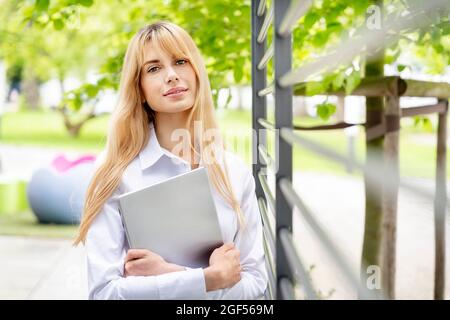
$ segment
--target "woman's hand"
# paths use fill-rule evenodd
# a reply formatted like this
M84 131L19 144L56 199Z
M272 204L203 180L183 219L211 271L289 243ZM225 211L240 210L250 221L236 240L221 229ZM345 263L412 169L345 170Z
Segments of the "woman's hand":
M177 265L166 262L161 256L155 253L145 249L130 249L127 253L125 260L124 269L124 273L125 277L130 276L153 276L167 273L172 272L186 270L181 266Z
M210 257L209 263L210 265L204 270L206 287L206 291L210 291L219 289L228 288L233 286L240 281L242 268L240 264L240 254L239 250L235 248L233 243L227 243L213 251Z

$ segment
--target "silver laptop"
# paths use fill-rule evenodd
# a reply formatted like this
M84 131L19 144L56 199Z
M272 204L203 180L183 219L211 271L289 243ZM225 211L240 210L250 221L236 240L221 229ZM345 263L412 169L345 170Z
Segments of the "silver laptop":
M125 226L128 242L131 248L147 249L160 255L168 262L192 268L209 266L209 258L213 250L223 244L223 239L207 173L205 167L200 167L191 171L168 179L162 182L134 191L119 196L119 209Z

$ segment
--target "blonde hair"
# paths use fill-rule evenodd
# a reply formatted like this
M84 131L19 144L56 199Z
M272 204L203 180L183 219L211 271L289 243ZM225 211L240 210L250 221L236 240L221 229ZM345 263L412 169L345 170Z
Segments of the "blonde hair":
M194 121L201 121L202 127L198 143L205 168L214 187L234 210L238 217L239 225L243 226L244 220L240 205L233 191L228 175L227 163L223 157L225 170L220 167L214 152L206 152L211 146L202 138L204 131L212 129L218 129L214 114L213 102L209 80L203 60L199 51L189 34L182 28L172 23L165 21L159 21L143 28L133 37L128 46L124 60L120 84L118 104L112 114L107 140L105 159L95 172L87 190L84 206L84 212L74 244L85 243L88 230L95 217L100 213L102 208L107 200L119 186L123 172L130 163L148 143L150 128L149 123L154 121L154 111L145 103L141 104L141 87L140 83L141 67L144 62L144 47L149 41L153 40L167 52L179 57L186 57L191 63L196 75L197 85L197 91L193 106L190 110L186 127L191 128ZM221 141L214 146L219 149L217 153L224 155L225 147ZM197 152L190 142L191 151Z

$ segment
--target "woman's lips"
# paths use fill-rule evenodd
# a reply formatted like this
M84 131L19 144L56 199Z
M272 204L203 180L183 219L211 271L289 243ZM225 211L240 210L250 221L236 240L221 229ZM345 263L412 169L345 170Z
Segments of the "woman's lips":
M185 92L186 94L187 90L188 89L181 91L177 93L175 93L169 94L164 97L167 97L174 98L183 96Z

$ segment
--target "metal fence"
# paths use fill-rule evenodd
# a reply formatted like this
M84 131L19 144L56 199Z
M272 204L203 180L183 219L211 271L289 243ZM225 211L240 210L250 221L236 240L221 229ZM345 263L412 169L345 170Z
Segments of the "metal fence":
M383 122L371 127L365 126L367 141L381 135L385 136L385 162L360 164L351 157L344 156L322 146L302 136L294 131L303 130L335 130L354 125L343 123L307 128L292 125L292 95L303 95L305 74L314 73L306 66L292 71L292 29L299 18L306 14L313 1L307 0L273 0L269 9L265 0L252 0L252 127L257 132L253 157L253 171L256 182L256 193L264 226L264 246L266 254L266 263L269 273L269 285L266 295L268 299L293 299L297 297L295 287L299 286L307 299L320 299L308 274L307 267L295 248L292 238L292 212L298 212L310 227L347 280L356 290L360 299L392 298L393 276L388 266L382 277L391 281L386 285L387 295L381 291L372 291L367 288L365 274L354 275L349 265L292 186L292 146L299 146L330 160L360 170L368 180L385 186L392 194L386 196L388 205L382 209L395 218L397 207L397 196L399 185L427 199L435 201L436 249L436 262L435 298L442 298L444 294L445 246L446 178L446 124L450 86L446 84L432 84L432 90L424 91L423 87L429 87L430 83L415 81L407 81L394 77L364 81L352 95L386 97L386 108L383 112ZM416 186L400 181L398 174L398 132L400 128L400 118L434 112L439 114L436 172L436 193L432 194ZM436 105L400 110L400 96L436 97L440 99ZM267 95L274 95L275 123L267 121ZM269 155L266 135L274 133L276 154L274 159ZM271 192L267 178L271 167L275 169L275 194ZM267 84L267 63L273 58L274 82ZM273 42L267 46L268 29L273 24ZM324 92L324 94L346 95L341 92ZM393 255L390 261L395 261L395 251L387 253ZM439 1L430 0L427 4ZM354 51L354 55L362 52Z

